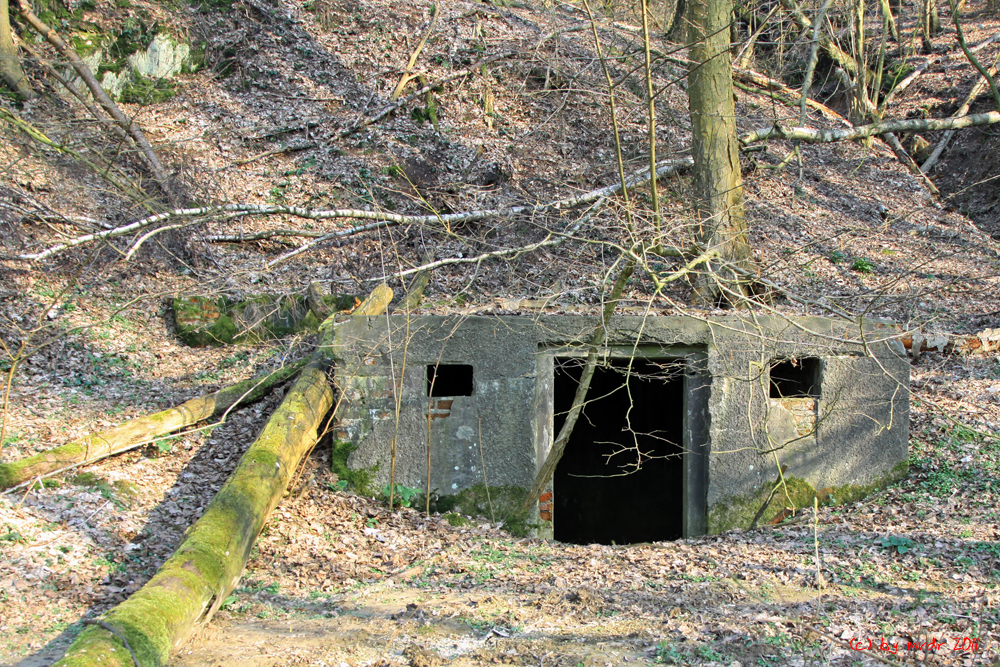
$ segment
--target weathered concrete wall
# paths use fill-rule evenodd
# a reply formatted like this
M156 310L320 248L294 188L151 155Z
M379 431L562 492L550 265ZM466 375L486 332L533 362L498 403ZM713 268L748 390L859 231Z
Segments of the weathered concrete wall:
M886 481L906 461L908 437L908 365L902 345L887 338L888 330L869 327L863 330L821 318L743 318L735 316L705 320L678 317L614 318L604 346L606 355L687 359L685 422L685 535L748 525L783 467L785 476L832 496ZM349 462L358 468L379 464L378 484L388 482L391 442L397 441L396 483L425 488L428 442L431 450L431 487L446 495L478 483L529 487L552 441L552 386L553 358L585 354L581 343L590 337L595 319L563 315L528 318L393 318L357 318L339 327L337 379L343 390L339 435L360 445ZM776 359L818 357L821 386L818 398L770 398L769 368ZM474 365L474 395L441 400L426 396L426 367L437 363ZM392 377L402 378L398 426Z
M476 484L530 486L534 472L533 406L535 393L537 347L529 323L487 318L418 318L407 324L405 318L356 318L338 328L337 349L348 351L337 362L337 381L343 392L338 430L340 437L361 445L348 462L355 467L381 466L375 478L378 485L388 484L392 442L397 441L396 483L416 488L425 489L428 442L431 450L431 489L447 495ZM470 364L474 366L473 395L429 399L426 389L427 366L439 364ZM393 379L402 377L398 428L396 418Z
M708 529L712 532L747 525L778 476L778 465L786 466L785 477L803 480L816 490L835 489L843 496L882 482L898 472L898 464L906 462L908 454L908 397L909 367L902 345L877 329L860 330L822 318L800 318L790 321L774 318L759 318L753 323L734 318L713 321L708 366L713 379L711 404L711 451L707 500L710 514ZM774 359L818 357L821 361L821 396L815 400L815 429L803 435L802 407L808 400L792 398L769 399L769 366Z

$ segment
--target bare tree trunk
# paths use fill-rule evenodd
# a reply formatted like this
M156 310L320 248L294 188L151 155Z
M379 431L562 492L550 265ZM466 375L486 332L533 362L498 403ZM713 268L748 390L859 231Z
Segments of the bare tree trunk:
M16 48L13 41L9 15L9 7L8 0L0 0L0 79L13 91L25 99L30 99L36 95L29 85L21 67Z
M687 17L689 28L690 58L693 62L690 68L688 93L692 128L692 149L696 212L700 225L698 239L706 251L717 251L721 260L716 267L707 262L695 281L696 296L703 302L715 301L720 292L719 280L735 293L744 293L745 281L724 266L730 264L746 269L750 268L751 252L748 241L735 118L735 110L729 36L732 8L731 0L689 0Z

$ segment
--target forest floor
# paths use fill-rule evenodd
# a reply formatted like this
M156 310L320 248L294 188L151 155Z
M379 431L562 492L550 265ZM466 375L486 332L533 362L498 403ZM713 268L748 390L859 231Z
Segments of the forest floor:
M694 539L621 546L573 545L511 536L482 516L462 525L339 490L322 446L306 462L302 479L267 522L239 586L216 617L172 660L176 665L535 665L542 667L636 663L727 665L992 665L1000 660L1000 364L997 354L959 357L928 353L912 360L910 476L860 503L801 511L785 524ZM236 2L230 12L133 1L147 19L205 39L208 67L178 80L173 98L150 106L123 105L146 130L192 201L449 212L543 201L607 185L617 179L602 83L583 13L569 4L542 9L444 1L420 63L430 81L500 50L519 54L438 91L439 127L426 120L427 97L344 140L337 131L384 103L430 20L431 8L378 0L348 2ZM39 264L3 259L3 340L47 340L20 367L11 386L0 460L7 462L223 386L308 354L308 338L226 348L189 349L177 342L167 300L176 294L299 293L313 279L338 292L364 294L384 275L435 258L459 258L535 242L564 220L493 219L453 229L403 227L328 243L269 267L306 237L222 244L211 234L296 229L312 233L336 230L344 223L275 216L212 222L155 236L125 262L130 242L86 247ZM803 164L776 168L791 147L780 143L744 158L751 238L762 276L806 298L775 302L779 314L848 312L938 331L969 333L1000 325L1000 190L995 129L964 130L933 175L945 197L933 198L880 142L802 146ZM281 396L280 390L225 420L60 476L58 485L0 496L0 664L41 667L54 661L88 620L141 588L218 490ZM621 220L603 211L583 239L501 261L445 266L435 271L422 312L483 314L594 313L615 260ZM68 159L42 151L6 128L0 154L8 182L0 192L4 256L42 249L79 231L53 214L123 224L147 211ZM891 117L948 116L976 79L946 29L933 56L899 55L913 65L935 61L890 108ZM684 96L668 60L660 69L660 156L680 157L689 143ZM23 105L17 113L51 135L98 144L98 132L56 95ZM683 280L653 301L651 281L639 272L620 311L697 315ZM645 160L641 86L621 87L622 126L630 171ZM688 183L678 177L661 183L669 237L680 246L690 230ZM741 132L799 114L759 93L739 92ZM969 43L980 43L1000 32L1000 22L972 1L964 8ZM636 43L627 15L618 24L602 23L602 36L626 54ZM121 28L123 13L101 6L87 20ZM983 62L997 59L999 41L980 51ZM811 115L810 126L837 124Z

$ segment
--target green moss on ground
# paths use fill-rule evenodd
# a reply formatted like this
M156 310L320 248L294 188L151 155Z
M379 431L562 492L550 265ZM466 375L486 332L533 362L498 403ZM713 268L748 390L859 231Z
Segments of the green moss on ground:
M474 525L474 522L459 513L452 512L443 515L443 517L452 527L462 527Z
M431 501L431 509L449 516L455 513L476 517L481 517L493 521L502 522L505 530L517 537L525 537L538 526L530 521L531 515L530 510L520 509L529 490L522 487L510 485L486 487L482 484L478 484L451 495L439 496Z
M346 487L360 495L372 497L377 494L374 484L374 477L380 468L378 464L369 468L353 469L348 466L347 461L348 457L357 449L357 445L348 441L334 440L331 449L331 471L337 475L339 481L346 482Z
M908 463L904 461L898 464L889 472L868 484L848 484L837 487L828 487L817 490L804 479L789 476L785 476L785 488L779 488L768 507L758 521L756 525L765 525L787 508L798 510L813 506L815 498L824 506L842 505L854 503L905 477L908 471ZM708 533L717 533L736 528L747 529L770 493L773 485L769 483L749 494L728 499L715 505L710 509L708 521Z
M155 79L139 76L135 76L122 90L120 98L122 102L144 105L161 103L172 98L176 92L173 82L163 79Z

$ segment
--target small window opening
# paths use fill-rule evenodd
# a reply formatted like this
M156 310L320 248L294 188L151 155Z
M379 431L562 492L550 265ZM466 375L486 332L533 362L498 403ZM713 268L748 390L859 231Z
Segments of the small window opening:
M821 366L819 358L811 357L807 358L774 360L770 368L770 386L769 397L774 398L804 397L815 398L820 398L820 370Z
M439 365L428 365L426 374L427 380L427 396L434 397L472 396L473 391L473 365L441 364Z

